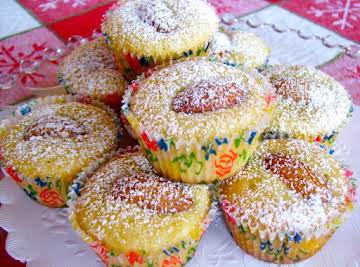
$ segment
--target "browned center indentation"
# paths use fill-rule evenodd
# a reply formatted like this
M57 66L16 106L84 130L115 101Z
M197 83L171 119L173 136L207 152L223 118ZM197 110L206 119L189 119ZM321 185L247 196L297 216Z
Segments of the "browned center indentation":
M321 197L323 201L327 201L329 196L329 190L326 182L322 178L317 176L314 171L299 160L290 155L285 155L280 153L278 154L271 154L264 159L265 168L275 174L280 176L282 182L286 184L290 189L294 190L302 195L306 199L310 198L313 194L318 193Z
M191 85L181 92L174 98L172 107L175 112L183 112L188 114L195 113L200 113L229 108L242 103L245 98L245 91L239 84L233 81L225 80L203 80L196 84Z
M159 214L171 214L185 211L191 208L193 201L191 196L190 189L179 183L174 182L158 177L126 177L117 180L111 192L114 197L130 204L135 204L141 208L153 211Z
M309 88L309 82L303 79L283 78L281 79L276 79L272 81L273 85L276 89L276 93L281 95L282 97L286 99L291 98L296 102L303 102L307 105L310 101Z
M86 132L84 128L72 119L66 117L54 116L44 116L27 128L27 130L24 136L24 140L28 141L33 138L40 137L55 137L70 138L74 138L86 134Z
M139 6L138 10L138 14L142 21L155 28L156 31L160 33L168 33L172 32L176 29L177 25L175 18L175 14L163 1L159 0L149 0L144 2L141 6Z

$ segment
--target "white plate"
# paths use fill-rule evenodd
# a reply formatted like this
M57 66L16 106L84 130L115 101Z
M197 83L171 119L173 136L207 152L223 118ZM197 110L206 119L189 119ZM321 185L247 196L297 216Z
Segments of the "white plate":
M25 194L8 176L0 182L0 201L3 205L0 209L0 226L9 232L6 244L6 248L10 255L16 259L27 262L28 267L99 267L103 265L92 250L73 232L67 220L67 209L50 209L31 201ZM215 267L256 266L274 266L274 265L262 262L246 254L235 245L221 217L219 215L213 222L204 236L194 258L188 263L187 267L200 267L211 266ZM319 253L308 260L291 266L360 267L360 209L355 209L348 219ZM360 144L358 140L360 133L360 111L355 109L351 122L339 138L337 142L345 145L349 150L340 149L342 159L354 170L356 174L360 173L360 166L358 158L360 154ZM278 43L286 53L286 62L299 63L295 55L287 50L294 46L291 40L296 39L296 44L306 47L310 44L292 32L286 32L281 39L283 43ZM279 35L268 26L268 30L260 29L251 29L264 37L271 44L275 42L270 40L280 40ZM321 40L316 39L318 49L323 49L323 55L335 53L322 45ZM282 62L281 58L272 57L271 62ZM316 63L308 61L309 66ZM244 23L241 28L248 28ZM280 47L273 48L278 51ZM312 57L307 57L310 61Z

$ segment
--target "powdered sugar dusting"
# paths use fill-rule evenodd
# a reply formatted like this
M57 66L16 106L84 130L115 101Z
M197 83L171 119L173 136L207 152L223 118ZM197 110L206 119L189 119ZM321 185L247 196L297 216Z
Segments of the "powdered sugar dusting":
M155 176L151 177L145 177L124 177L116 181L111 192L115 199L126 202L130 204L135 204L141 208L161 214L174 213L181 212L187 210L192 206L193 202L189 188L178 183L174 183L164 178Z
M226 137L239 132L245 128L250 128L255 126L268 112L265 97L265 90L262 85L249 75L239 69L235 68L219 63L201 60L199 61L189 61L176 64L155 73L148 78L139 82L137 92L131 97L129 105L131 110L125 112L126 117L130 117L134 116L139 123L139 128L152 136L160 136L173 139L175 143L179 144L190 145L192 141L202 140L202 144L212 140L216 137ZM246 96L244 101L240 101L242 97L238 98L240 103L230 108L223 108L209 112L189 114L182 112L175 112L173 109L173 103L176 96L187 88L193 85L210 83L215 80L214 84L225 82L225 83L236 84L237 90L241 91ZM200 94L199 97L194 97L193 104L199 103ZM213 92L213 99L217 93ZM239 95L237 91L234 95ZM222 125L225 127L218 127Z
M158 0L154 1L144 0L134 0L117 7L109 12L102 26L102 30L109 38L111 48L121 55L124 52L129 52L139 57L144 56L152 57L156 61L169 58L177 57L185 51L194 50L194 52L208 42L216 31L218 27L218 19L213 8L204 1L200 0Z
M285 132L291 135L295 134L316 135L332 134L334 131L338 131L347 122L351 109L351 102L350 98L343 87L331 77L314 68L303 66L277 66L268 70L265 74L273 84L281 98L274 113L274 119L270 127L272 131L276 131Z
M173 107L174 111L178 112L193 113L199 113L218 110L219 109L230 108L241 103L244 99L245 92L237 83L227 79L222 79L220 80L203 80L196 84L191 85L186 89L178 94L175 98L173 102Z
M108 94L117 93L122 96L127 85L127 83L119 71L111 69L104 69L92 72L81 75L77 82L73 84L71 90L73 93L77 93L89 95L94 96L104 96Z
M240 65L249 68L260 68L265 65L270 53L270 49L266 45L262 39L257 36L253 33L240 31L241 30L237 30L230 32L220 32L216 33L211 43L209 54L212 57L228 64L235 65Z
M237 222L247 224L254 228L269 233L297 233L308 238L319 233L323 234L332 229L332 223L346 211L346 196L348 188L343 169L335 160L319 147L300 140L268 140L263 142L248 163L245 169L240 173L222 183L221 188L222 199L228 201L234 211L233 216L237 218ZM277 162L271 169L267 168L266 159L280 153L296 160ZM313 176L306 179L301 178L303 173L309 171L313 172ZM291 184L287 184L283 179L282 175L292 176ZM307 187L312 193L304 195L303 187ZM326 194L328 199L323 199ZM318 181L314 182L314 176Z
M61 83L77 90L84 86L84 82L81 82L83 78L91 73L99 71L106 69L116 71L115 64L111 53L107 46L103 37L101 37L80 46L74 50L67 56L63 60L59 67L58 76ZM117 74L121 77L121 72Z
M143 5L140 6L138 10L138 16L145 22L156 29L157 32L162 33L169 33L174 31L177 27L177 23L174 17L174 13L166 4L166 3L160 0L146 0Z
M27 141L31 141L37 139L49 138L53 137L70 138L81 138L86 132L84 128L75 121L69 118L58 116L43 116L37 121L28 128L23 138Z
M212 40L209 48L210 50L210 54L220 54L231 51L232 47L231 41L229 37L226 33L218 31L214 36Z
M291 189L301 194L303 198L310 198L317 194L322 194L322 201L328 201L329 195L329 189L327 184L322 176L318 176L312 169L311 167L305 164L291 155L281 153L275 154L270 154L264 158L264 165L266 169L271 171L275 175L279 176L282 182L286 185Z
M40 177L57 177L69 182L81 171L87 167L92 162L100 158L105 154L116 148L117 144L117 128L112 117L106 111L94 106L74 102L62 104L51 104L38 107L22 119L12 128L7 131L1 141L4 157L8 166L12 166L25 176L33 178Z
M210 207L210 195L207 187L203 185L187 185L168 181L156 175L144 156L138 152L120 155L98 169L86 184L74 206L74 213L79 224L87 234L94 236L99 240L107 240L111 237L112 242L108 246L128 251L132 249L152 251L189 238L189 232L201 227ZM164 202L176 202L180 196L185 197L188 207L184 211L157 209L157 207L175 207L178 203L167 204ZM151 191L156 189L160 197L153 197ZM123 188L127 192L122 192Z

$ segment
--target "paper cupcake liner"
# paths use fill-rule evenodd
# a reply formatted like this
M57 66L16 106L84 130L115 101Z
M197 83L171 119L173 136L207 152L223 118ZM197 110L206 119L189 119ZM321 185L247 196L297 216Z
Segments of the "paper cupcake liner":
M211 62L212 61L219 62L229 66L236 67L241 67L241 68L245 67L244 64L234 59L229 57L225 57L222 55L218 53L216 53L208 56ZM270 56L268 56L265 60L263 64L260 66L255 67L253 68L259 72L260 72L264 71L268 66ZM247 66L246 68L248 68Z
M125 129L133 139L137 139L136 133L135 132L129 123L126 117L123 112L120 112L120 120L122 124Z
M210 43L208 41L204 44L199 45L196 49L185 50L178 54L169 55L165 55L162 57L155 57L151 55L135 54L131 51L128 51L125 47L120 51L113 48L109 39L105 33L104 34L107 43L112 51L115 63L118 68L128 80L133 80L139 75L157 66L165 64L170 61L175 60L200 56L206 56L207 54Z
M287 237L281 241L277 238L272 241L266 240L262 240L258 232L252 233L245 227L242 226L238 227L237 225L230 222L226 219L227 225L235 241L239 247L247 253L263 261L281 264L288 264L298 262L306 259L312 256L322 248L332 235L335 230L333 230L329 233L310 240L302 241L300 236L296 235L293 237Z
M146 267L151 266L164 266L168 267L183 266L192 258L203 235L212 221L216 216L218 208L215 200L214 199L215 195L212 189L212 201L207 215L203 222L202 226L199 230L199 234L197 238L190 237L186 240L184 240L165 248L161 249L155 254L148 254L144 251L138 250L131 250L120 253L116 253L113 251L106 248L101 242L85 232L77 222L75 216L75 205L77 200L81 193L81 190L89 177L94 173L98 166L94 166L78 175L77 179L74 180L73 184L69 189L69 198L68 202L69 210L69 220L74 230L96 253L104 263L107 266L111 267L116 266L120 266L124 267L129 266L142 266ZM132 147L128 150L121 149L109 157L113 157L120 154L127 153L137 150L139 147Z
M211 214L212 212L212 207L209 212L209 216L205 219L202 227L200 230L200 238L196 239L189 238L189 239L181 241L177 243L161 249L156 253L149 254L144 251L138 250L133 250L125 251L120 254L106 248L101 242L84 232L76 221L73 211L70 214L69 219L75 232L92 248L104 263L105 265L110 267L114 266L142 266L146 267L151 266L167 266L172 267L179 266L183 266L192 258L195 253L201 239L201 237L206 230L212 219Z
M295 135L289 134L285 132L266 130L265 131L262 136L263 141L264 140L269 139L299 139L307 141L311 143L313 143L317 144L322 148L328 151L328 152L331 156L334 152L333 146L336 139L339 134L339 131L334 131L330 133L325 134L311 135L299 135L301 134Z
M343 166L345 177L348 181L348 192L345 198L345 207L341 214L331 222L319 228L316 232L306 233L297 232L291 229L284 231L279 230L271 233L267 230L263 230L256 226L251 226L243 222L233 214L233 209L228 201L219 197L220 206L226 222L231 233L238 246L251 255L264 261L283 264L293 263L304 260L312 256L322 248L332 235L340 226L353 209L356 201L356 181L353 177L353 172L345 166Z
M65 206L68 199L68 185L64 183L64 181L55 177L41 177L31 178L23 175L17 171L15 167L8 165L5 158L1 156L2 154L0 151L0 158L3 168L7 173L24 191L30 198L41 204L51 207L61 207ZM112 117L116 125L120 124L114 112L103 104L94 100L81 98L73 96L49 96L51 97L39 98L31 101L21 106L12 113L12 116L2 121L0 128L0 132L10 129L16 124L18 120L30 113L35 108L42 106L42 105L75 102L81 102L94 105L106 110ZM106 157L104 154L104 158L99 159L89 165L91 167L98 164L98 162L102 162ZM118 135L120 138L121 128L118 128Z
M165 138L156 139L149 137L145 131L137 131L139 143L143 149L148 160L158 173L172 180L195 184L198 183L211 183L220 181L238 172L243 168L258 145L262 129L260 128L255 128L250 130L245 129L240 133L232 136L220 138L215 138L213 142L206 145L194 144L190 147L184 146L178 146L170 139L163 139Z

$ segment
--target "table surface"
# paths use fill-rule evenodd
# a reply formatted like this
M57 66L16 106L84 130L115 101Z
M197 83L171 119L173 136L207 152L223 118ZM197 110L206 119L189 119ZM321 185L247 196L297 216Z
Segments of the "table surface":
M99 29L102 17L106 10L116 1L110 0L2 0L0 4L0 75L17 74L18 78L14 86L6 90L0 88L0 107L21 101L32 96L25 87L32 86L47 86L56 84L55 75L58 61L49 61L41 65L33 73L23 73L20 64L21 60L37 60L43 58L43 51L46 47L55 48L63 46L71 36L79 35L86 37L91 35L95 29ZM231 13L239 17L269 23L291 27L301 30L304 34L309 33L325 38L328 46L337 43L347 46L359 45L360 39L359 23L360 17L360 0L287 0L283 1L243 0L209 0L214 6L219 14ZM306 45L299 44L298 57L294 56L291 50L292 42L280 37L270 40L273 53L281 63L300 63L316 66L334 77L343 84L353 98L355 106L360 104L360 57L346 57L341 49L332 49L331 51L324 47L310 42ZM5 251L6 232L0 228L0 266L8 267L25 265L13 259ZM266 39L268 29L264 29L263 33Z

